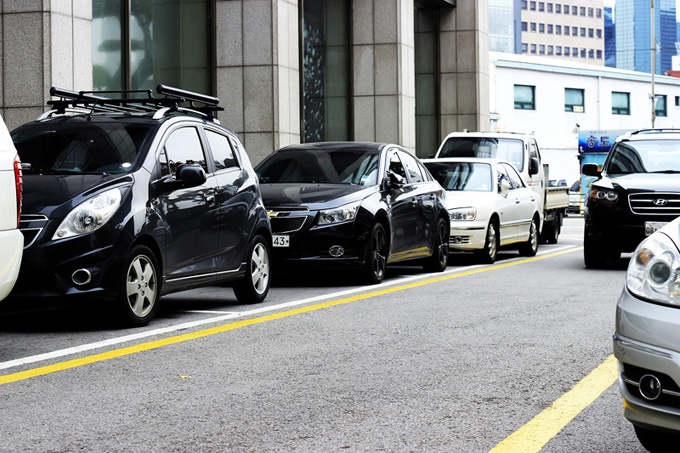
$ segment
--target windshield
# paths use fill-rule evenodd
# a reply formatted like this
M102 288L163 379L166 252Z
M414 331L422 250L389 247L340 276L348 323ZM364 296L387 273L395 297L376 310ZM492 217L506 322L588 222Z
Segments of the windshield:
M493 187L491 168L490 164L480 163L476 163L426 162L425 165L433 176L445 190L456 191L464 191L487 192L491 191Z
M339 149L293 149L291 150L279 151L266 160L256 169L260 182L265 183L322 183L351 184L368 186L377 184L379 154L377 150Z
M92 122L67 122L65 123L40 123L23 126L13 131L12 138L20 156L24 173L31 174L108 174L129 172L133 169L148 137L152 137L151 131L156 125L145 123Z
M521 173L524 167L524 150L522 140L517 139L495 138L471 137L452 137L447 139L442 147L441 151L437 157L465 157L488 158L494 158L511 162Z
M655 173L680 173L680 141L672 140L645 140L643 141L634 141L622 142L612 149L608 162L606 170L608 174Z

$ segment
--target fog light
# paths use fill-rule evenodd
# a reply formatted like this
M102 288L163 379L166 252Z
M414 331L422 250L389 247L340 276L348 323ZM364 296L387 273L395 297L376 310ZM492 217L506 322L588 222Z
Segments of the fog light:
M92 275L88 269L79 269L75 271L72 275L72 280L75 285L82 286L88 284L91 280Z
M455 243L453 244L458 244L462 242L462 238L459 236L453 236L450 242Z
M329 253L332 257L341 257L345 252L345 248L339 245L335 245L331 247L330 246Z

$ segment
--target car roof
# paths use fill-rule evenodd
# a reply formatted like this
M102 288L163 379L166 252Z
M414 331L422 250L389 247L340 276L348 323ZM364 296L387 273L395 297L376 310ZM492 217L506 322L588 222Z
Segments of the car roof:
M336 149L359 150L371 150L380 151L388 147L393 146L404 149L400 146L387 143L365 142L343 141L335 141L331 142L317 142L297 144L292 144L279 149L277 152L281 152L297 150L331 150Z
M526 139L533 136L532 134L519 132L510 132L506 131L500 132L493 132L475 131L471 132L465 131L460 132L453 132L448 134L445 139L459 137L487 138L499 138L522 139Z
M680 129L642 129L634 131L628 132L616 138L616 142L625 141L663 140L680 140Z
M484 163L488 164L495 165L499 163L505 163L509 165L513 165L509 162L504 160L492 158L461 157L447 157L443 158L437 158L421 159L422 164L433 163Z

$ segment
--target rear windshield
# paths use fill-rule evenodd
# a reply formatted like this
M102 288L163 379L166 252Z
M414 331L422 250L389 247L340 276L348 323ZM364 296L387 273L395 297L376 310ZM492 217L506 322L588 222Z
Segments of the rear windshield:
M433 176L440 184L444 189L452 191L465 191L486 192L490 191L494 188L491 170L491 165L483 163L472 163L462 162L458 163L444 162L426 162L425 165Z
M377 184L379 154L376 150L340 149L296 149L277 152L260 164L256 169L260 182L265 183L318 183L351 184L368 186Z
M646 140L642 141L635 141L621 142L611 150L606 169L607 173L611 175L618 174L643 173L680 173L680 141L672 140Z
M447 139L442 147L438 157L464 157L493 158L508 161L516 167L519 172L523 171L524 165L524 152L523 141L518 139L494 138L470 137L452 137Z
M28 124L13 131L11 135L20 156L24 173L31 174L102 174L126 173L133 170L139 158L153 135L152 131L156 128L156 124L121 122L75 122Z

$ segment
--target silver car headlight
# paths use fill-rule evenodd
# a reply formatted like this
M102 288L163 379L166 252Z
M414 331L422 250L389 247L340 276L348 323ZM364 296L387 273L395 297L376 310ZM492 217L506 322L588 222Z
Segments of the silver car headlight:
M449 216L452 221L471 221L476 219L476 215L477 213L476 208L472 207L464 207L460 208L449 209Z
M651 236L642 242L636 250L629 264L626 279L626 283L630 292L642 298L673 305L680 305L680 254L676 246L665 234L659 233Z
M358 203L352 203L332 209L319 211L317 226L324 226L352 221L355 219L358 211L359 205Z
M54 235L52 240L62 239L80 235L90 233L100 228L110 219L120 206L122 197L120 188L114 188L93 197L80 204L69 213L59 226Z

